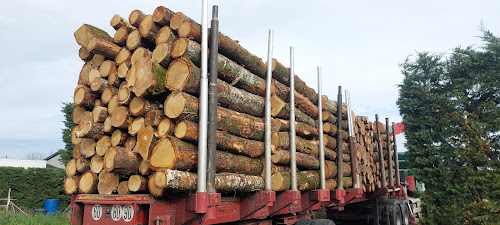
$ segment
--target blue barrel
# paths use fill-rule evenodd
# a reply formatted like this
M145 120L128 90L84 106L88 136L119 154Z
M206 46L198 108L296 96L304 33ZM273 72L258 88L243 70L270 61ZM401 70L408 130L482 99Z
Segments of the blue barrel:
M43 208L47 210L47 216L52 214L56 212L58 209L58 199L47 199L43 201L45 202L44 203Z

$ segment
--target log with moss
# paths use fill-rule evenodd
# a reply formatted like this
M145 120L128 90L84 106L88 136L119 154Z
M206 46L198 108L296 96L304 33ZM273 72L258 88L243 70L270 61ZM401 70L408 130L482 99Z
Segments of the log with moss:
M297 172L297 186L298 190L311 190L319 188L319 175L317 171L311 170L301 171ZM277 191L284 191L290 189L290 180L291 178L290 173L286 172L281 173L273 174L271 178L271 182L272 190Z

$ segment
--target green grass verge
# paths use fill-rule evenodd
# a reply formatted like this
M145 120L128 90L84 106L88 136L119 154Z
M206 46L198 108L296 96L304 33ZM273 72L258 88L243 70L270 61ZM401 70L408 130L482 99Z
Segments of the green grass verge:
M13 213L6 213L0 210L0 225L67 225L69 220L68 219L67 213L58 212L50 216L46 216L40 213L34 214L29 214L27 216L19 212Z

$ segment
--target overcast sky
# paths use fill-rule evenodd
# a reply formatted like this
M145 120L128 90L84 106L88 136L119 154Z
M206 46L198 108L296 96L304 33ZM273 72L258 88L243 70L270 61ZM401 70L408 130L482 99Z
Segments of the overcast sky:
M335 100L338 84L351 92L352 107L357 115L368 115L372 121L377 112L382 118L389 117L391 121L401 121L396 103L398 95L397 85L403 80L399 65L410 55L420 51L447 52L458 46L481 45L479 26L481 21L496 35L500 35L500 1L427 1L327 1L258 0L244 1L227 0L223 1L209 1L209 5L219 4L220 30L241 44L251 52L265 60L266 55L268 29L275 29L274 56L285 65L289 65L289 46L295 46L295 71L308 85L317 89L316 76L316 67L321 66L323 70L323 91ZM186 0L154 1L97 1L93 0L77 1L50 0L38 1L15 0L3 2L0 17L1 42L0 62L0 157L23 158L27 153L34 152L50 153L64 147L61 137L63 115L60 111L61 102L71 102L79 73L83 63L78 56L78 47L72 34L85 22L103 29L113 36L114 31L108 22L115 13L127 18L132 10L139 9L148 14L152 13L157 6L163 5L176 12L181 11L200 23L201 1Z

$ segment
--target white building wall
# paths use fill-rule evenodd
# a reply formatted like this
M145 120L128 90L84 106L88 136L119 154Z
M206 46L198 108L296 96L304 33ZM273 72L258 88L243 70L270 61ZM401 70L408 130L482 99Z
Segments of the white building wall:
M61 158L59 154L57 156L53 157L46 161L48 166L49 165L57 168L64 169L65 169L65 165L60 161Z
M0 167L14 167L33 168L46 168L47 162L48 161L42 160L28 160L16 159L12 159L6 158L8 159L0 159Z

